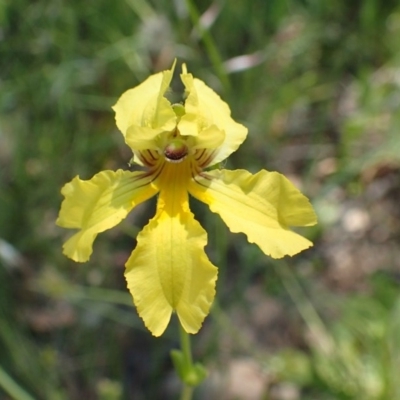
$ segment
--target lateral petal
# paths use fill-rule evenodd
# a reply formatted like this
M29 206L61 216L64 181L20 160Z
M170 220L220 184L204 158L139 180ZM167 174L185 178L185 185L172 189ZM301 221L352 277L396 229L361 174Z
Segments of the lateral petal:
M138 236L137 246L126 264L126 280L138 311L146 326L154 336L160 336L168 325L172 312L176 311L181 324L188 333L196 333L200 328L204 319L208 313L215 295L215 284L217 276L217 269L208 259L204 251L207 238L206 233L189 210L187 201L176 203L180 196L172 191L168 194L161 192L158 203L158 210L156 215Z
M280 258L286 255L292 256L311 246L311 242L288 228L290 226L310 226L316 224L317 220L315 213L308 199L283 175L276 172L268 172L263 170L254 175L244 170L229 171L225 170L214 170L197 177L189 185L189 193L201 201L209 205L211 211L219 214L232 232L241 232L247 235L249 242L256 243L264 253L274 258Z
M247 135L247 128L232 119L229 107L218 95L202 81L196 78L193 78L192 74L187 73L185 64L182 71L181 79L185 87L187 96L185 103L185 115L181 117L178 126L182 135L201 135L202 131L214 125L221 131L225 133L225 137L223 143L217 147L211 166L225 159L239 147L245 139Z
M146 176L144 172L119 171L104 171L97 174L90 180L81 180L78 176L64 186L61 191L65 198L62 203L60 212L56 224L65 228L80 229L77 233L67 240L63 246L64 254L75 261L83 262L88 260L92 252L92 245L98 233L102 232L115 226L127 215L132 208L156 194L158 190L151 182L152 177Z

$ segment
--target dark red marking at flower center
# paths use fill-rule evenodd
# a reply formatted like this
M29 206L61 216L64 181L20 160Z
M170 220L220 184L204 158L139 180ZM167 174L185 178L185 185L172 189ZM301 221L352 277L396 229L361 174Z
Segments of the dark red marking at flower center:
M164 152L164 154L168 161L173 162L177 162L181 161L187 156L188 152L188 147L183 139L174 139L165 147Z

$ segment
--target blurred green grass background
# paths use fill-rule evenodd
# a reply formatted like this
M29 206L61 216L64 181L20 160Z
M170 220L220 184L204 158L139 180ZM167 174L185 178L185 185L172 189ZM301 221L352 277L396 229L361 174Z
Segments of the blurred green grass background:
M316 0L118 1L4 0L0 4L0 399L100 399L176 399L180 389L169 359L169 350L177 345L177 327L172 325L161 339L152 338L137 317L123 279L124 264L134 246L137 233L153 212L154 203L134 211L124 224L97 237L92 261L79 266L61 255L62 242L70 234L54 226L61 200L60 188L77 174L85 180L102 169L127 168L131 153L116 128L111 107L123 91L138 84L150 74L170 67L174 59L188 64L188 70L214 88L230 106L234 118L249 127L249 138L227 163L228 168L277 170L287 175L311 198L319 217L319 226L301 231L316 243L314 248L294 258L276 261L267 258L241 235L231 235L215 215L193 201L194 210L209 233L208 254L220 269L216 303L200 334L193 338L195 357L207 365L211 376L196 392L196 399L259 400L337 399L400 400L400 96L400 4L394 0L378 0L321 2Z

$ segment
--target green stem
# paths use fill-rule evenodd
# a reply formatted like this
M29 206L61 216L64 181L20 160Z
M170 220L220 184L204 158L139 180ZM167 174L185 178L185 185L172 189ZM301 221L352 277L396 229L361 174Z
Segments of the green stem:
M186 384L183 385L183 386L181 395L180 400L191 400L192 398L193 391L193 387L190 386Z
M180 336L181 348L184 359L184 363L187 371L192 370L193 366L193 362L192 355L190 338L188 333L183 329L182 325L180 325ZM193 387L183 383L183 386L181 396L181 400L191 400L193 392Z
M180 336L181 348L184 356L185 364L187 368L187 370L190 370L193 366L191 347L190 338L188 333L183 329L182 325L180 325Z
M207 372L203 365L199 363L193 364L189 334L180 325L180 338L181 350L172 350L171 353L172 360L176 371L183 384L181 396L181 400L191 400L193 394L194 388L200 384L207 376Z

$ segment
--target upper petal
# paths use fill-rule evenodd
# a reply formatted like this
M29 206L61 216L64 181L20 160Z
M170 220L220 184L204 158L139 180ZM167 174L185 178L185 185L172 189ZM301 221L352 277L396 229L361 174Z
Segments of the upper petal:
M195 138L195 143L192 149L213 149L217 148L223 144L225 137L225 133L216 126L212 125L202 131L200 135Z
M213 165L225 159L239 147L245 139L247 134L247 128L232 119L230 110L228 106L215 92L199 79L193 78L192 74L186 73L186 67L184 64L181 78L186 90L187 97L185 101L185 115L181 117L178 126L182 135L201 135L202 131L207 129L212 125L216 126L219 130L225 133L224 142L217 147L214 158L210 165Z
M104 171L97 174L90 180L81 180L78 176L64 186L61 192L65 198L62 203L60 213L56 222L60 227L78 229L80 230L63 245L64 254L76 261L83 262L88 260L92 252L92 244L97 234L111 228L123 220L132 208L156 194L158 189L150 183L152 178L147 176L142 172L119 171Z
M156 215L138 236L138 243L126 265L126 276L128 287L132 295L137 309L147 328L156 336L160 336L166 328L171 317L171 313L175 310L184 329L189 333L196 333L200 328L205 317L208 313L215 295L215 285L217 274L217 269L208 259L204 251L207 238L206 233L195 219L188 207L187 194L173 188L169 192L165 191L160 192L157 211Z
M144 137L145 140L151 140L160 133L164 131L170 131L175 127L177 117L170 103L164 96L164 95L170 84L173 74L175 62L171 69L152 75L138 86L123 93L113 108L116 114L116 124L124 136L127 143L132 149L136 149L138 140L135 137L136 133L141 139L144 133L151 136ZM141 148L146 148L144 144Z
M264 253L274 258L280 258L286 255L293 255L311 246L311 242L289 229L288 226L308 226L316 224L317 219L313 209L307 198L284 176L276 172L268 172L263 170L254 175L244 170L231 171L225 170L217 170L206 173L203 177L199 176L189 184L189 191L193 196L209 205L210 209L220 215L232 232L242 232L246 234L249 241L258 245Z

